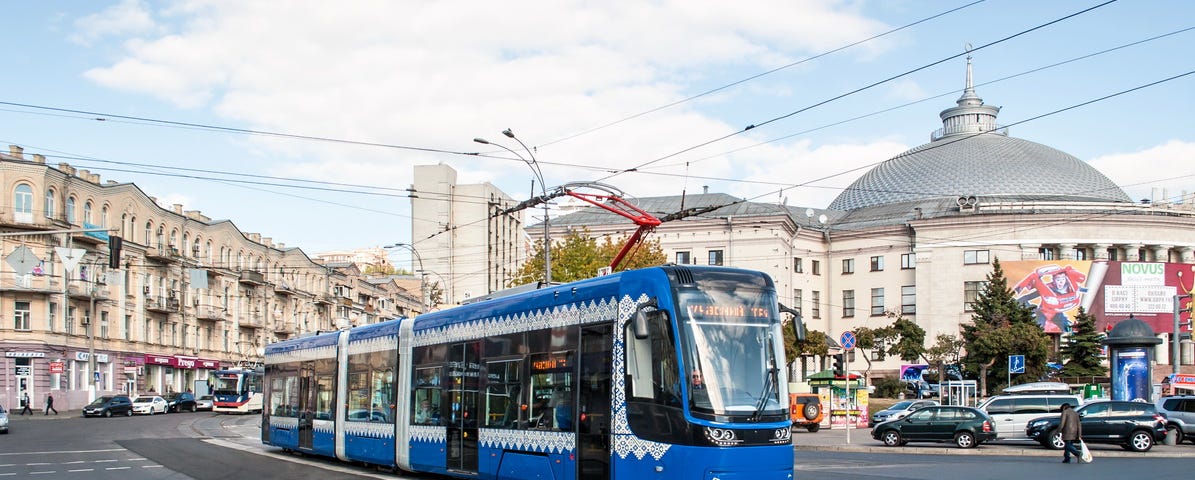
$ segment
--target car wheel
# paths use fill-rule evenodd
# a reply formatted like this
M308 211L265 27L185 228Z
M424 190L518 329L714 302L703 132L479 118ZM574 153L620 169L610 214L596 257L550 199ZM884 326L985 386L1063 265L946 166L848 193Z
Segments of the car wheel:
M190 408L190 412L194 413L195 411L196 413L197 409L196 405L192 404Z
M820 424L815 423L807 426L806 428L809 432L814 433L819 431L820 429Z
M806 420L813 420L817 418L820 412L820 405L815 403L809 403L804 406L803 410L803 414Z
M891 447L898 446L903 444L903 440L899 432L892 430L887 430L882 434L881 438L884 444Z
M1166 428L1168 435L1173 435L1174 440L1176 445L1180 444L1184 441L1185 437L1182 429L1174 424L1168 424Z
M1054 429L1048 433L1048 443L1043 443L1047 448L1055 450L1060 450L1065 447L1065 443L1061 438L1061 434L1059 429Z
M1133 451L1140 452L1144 452L1148 451L1152 448L1154 441L1151 433L1143 430L1136 430L1130 435L1127 446Z
M973 448L978 445L973 434L970 432L965 431L956 433L954 437L954 441L959 448Z
M103 415L105 416L103 417L109 418L113 415L112 414L111 410L105 410Z
M129 417L133 416L133 412L131 408L128 410L126 410L126 417Z

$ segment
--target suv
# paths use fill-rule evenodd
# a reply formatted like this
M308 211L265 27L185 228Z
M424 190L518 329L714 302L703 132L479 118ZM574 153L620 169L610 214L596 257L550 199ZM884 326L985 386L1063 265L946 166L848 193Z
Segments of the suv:
M1117 401L1095 401L1076 410L1080 418L1082 441L1089 443L1120 444L1126 450L1141 452L1149 451L1155 443L1164 439L1166 432L1166 417L1158 413L1154 405L1141 402ZM1026 436L1040 443L1047 448L1060 449L1064 446L1058 430L1060 416L1052 416L1038 418L1030 421L1026 429Z
M1076 408L1083 403L1081 397L1077 395L1049 394L1023 394L1021 395L1000 395L994 396L980 404L978 408L986 412L994 421L994 427L1001 440L1023 439L1029 421L1046 415L1050 415L1056 420L1060 419L1061 405L1066 403Z
M132 402L127 395L115 395L113 396L103 396L99 397L94 401L83 408L82 413L84 417L97 416L110 417L114 415L119 415L132 416Z
M1175 430L1175 444L1181 444L1185 438L1195 443L1195 395L1165 396L1156 402L1156 410L1166 416L1166 427L1168 431Z
M820 398L817 394L809 393L792 393L790 396L790 413L793 427L801 427L805 428L810 432L817 432L823 419L823 410Z

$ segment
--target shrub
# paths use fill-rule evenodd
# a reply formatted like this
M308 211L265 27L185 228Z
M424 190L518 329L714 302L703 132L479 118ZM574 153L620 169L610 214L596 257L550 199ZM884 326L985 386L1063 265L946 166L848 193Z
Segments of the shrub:
M875 396L886 398L896 398L900 393L905 391L905 383L894 377L886 377L875 381Z

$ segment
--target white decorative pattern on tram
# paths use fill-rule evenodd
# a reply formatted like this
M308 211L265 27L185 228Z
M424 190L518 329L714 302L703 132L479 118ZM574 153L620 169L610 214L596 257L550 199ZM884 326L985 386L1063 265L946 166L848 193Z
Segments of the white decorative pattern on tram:
M645 293L636 301L626 296L619 302L617 322L612 357L612 367L614 374L612 407L614 408L612 428L614 435L614 452L620 458L624 459L631 455L640 460L649 454L656 460L660 460L667 452L672 445L640 439L634 435L628 424L626 408L625 377L625 327L639 304L649 301Z
M575 449L576 437L572 432L533 430L494 429L479 429L479 442L482 447L550 453L558 453L571 452Z

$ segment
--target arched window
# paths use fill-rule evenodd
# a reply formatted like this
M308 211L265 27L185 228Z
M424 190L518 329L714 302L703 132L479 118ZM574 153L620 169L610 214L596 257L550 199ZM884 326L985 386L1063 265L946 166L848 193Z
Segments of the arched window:
M18 184L15 190L14 207L16 213L21 214L32 215L32 206L33 200L32 187L27 184Z
M190 239L188 233L184 233L182 238L183 238L181 246L179 244L180 251L180 255L185 257L190 254Z
M107 205L101 207L101 211L99 221L99 226L104 227L108 227L108 218L109 210Z
M152 222L148 222L145 224L144 237L144 241L146 246L150 246L150 242L153 237L153 233Z
M209 264L213 262L212 255L212 244L210 240L208 240L205 245L205 248L204 252L203 257Z
M82 220L84 224L94 224L92 221L92 205L91 201L86 201L83 208L83 216Z
M55 214L56 204L55 198L56 194L55 190L51 188L52 189L47 189L44 202L44 215L48 218L54 218Z
M156 246L159 248L165 248L165 237L164 226L159 226L156 233Z
M134 235L135 237L136 220L136 216L130 216L128 222L128 241L135 242Z
M177 249L179 247L178 238L178 230L172 230L170 234L170 241L169 245L172 247Z
M76 222L76 201L73 196L69 196L66 200L65 209L66 207L66 219L68 223L73 224Z

